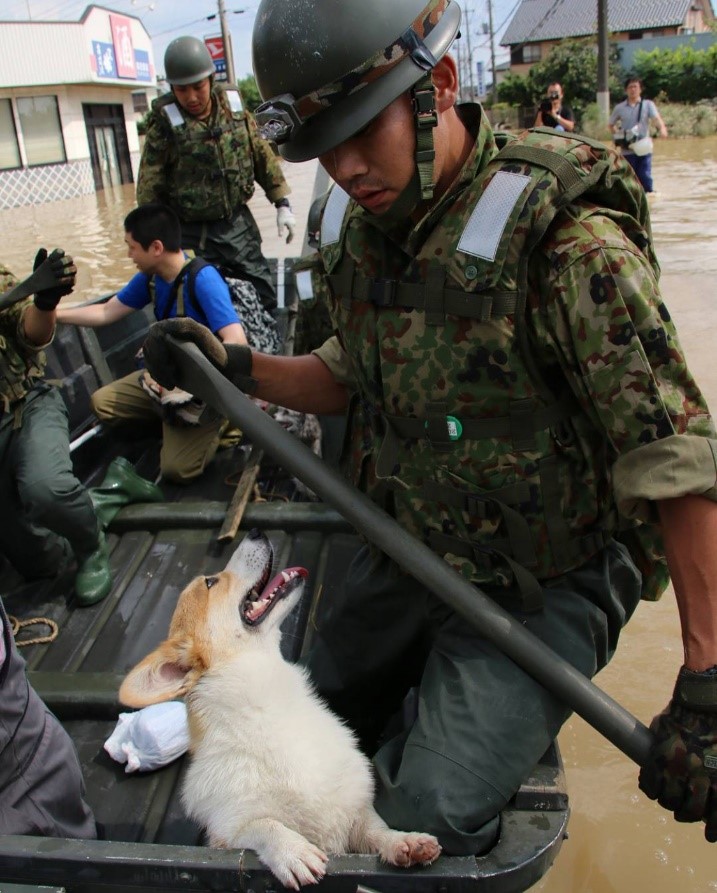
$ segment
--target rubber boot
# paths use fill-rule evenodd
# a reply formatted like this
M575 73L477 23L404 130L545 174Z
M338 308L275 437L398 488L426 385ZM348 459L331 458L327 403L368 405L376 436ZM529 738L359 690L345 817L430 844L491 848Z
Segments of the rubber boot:
M164 501L164 495L158 486L138 475L131 463L123 457L116 457L109 465L102 483L98 486L88 489L101 528L105 531L123 506L135 503L155 503Z
M112 581L109 563L109 552L104 532L100 530L97 549L84 559L78 556L78 569L75 581L75 592L77 603L83 607L97 603L107 596L111 589Z

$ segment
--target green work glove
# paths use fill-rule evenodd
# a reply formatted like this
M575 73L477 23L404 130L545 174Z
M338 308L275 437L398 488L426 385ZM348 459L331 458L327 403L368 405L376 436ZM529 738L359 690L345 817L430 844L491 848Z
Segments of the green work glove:
M174 349L169 338L194 343L206 358L228 379L237 387L247 393L253 393L258 382L251 377L252 357L251 348L245 345L225 344L219 339L205 326L189 318L176 318L153 323L143 346L145 364L151 376L163 387L169 389L182 385L180 380L181 374L174 355Z
M672 700L667 709L653 720L651 727L655 740L647 762L640 771L639 786L646 795L674 813L675 820L682 822L705 821L705 838L711 842L717 842L717 667L705 673L695 673L683 667L679 673Z
M69 294L73 291L77 271L71 256L67 255L60 249L56 249L48 256L46 248L40 248L36 255L33 267L34 274L41 274L46 268L50 278L56 283L45 287L41 278L37 284L34 299L34 303L37 308L44 311L53 311L62 297Z

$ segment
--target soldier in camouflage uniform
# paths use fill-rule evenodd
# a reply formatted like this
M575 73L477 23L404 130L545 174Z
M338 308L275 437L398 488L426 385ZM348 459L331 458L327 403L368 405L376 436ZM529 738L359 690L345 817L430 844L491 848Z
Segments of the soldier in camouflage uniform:
M2 402L0 413L0 487L4 509L0 516L0 550L21 575L29 579L57 575L65 561L74 553L78 566L75 582L75 598L81 606L94 604L104 598L112 588L107 546L96 517L90 495L74 475L70 453L67 411L60 391L43 380L46 360L44 351L54 336L57 304L62 296L70 293L74 285L76 269L70 257L56 251L49 258L42 248L36 259L34 277L54 258L58 264L56 281L37 290L33 299L26 297L9 304L10 296L18 294L17 280L7 268L0 265L0 305L7 304L0 312L0 383Z
M277 207L277 232L289 242L294 235L295 221L287 196L290 192L279 163L268 143L259 136L253 117L243 109L238 89L214 84L214 65L205 44L197 38L185 36L170 42L165 54L165 71L173 92L155 100L149 117L138 177L137 204L159 202L169 205L180 218L185 246L219 267L225 276L253 282L267 310L276 308L276 295L267 261L261 251L261 234L247 204L253 194L255 181L260 184L269 200Z
M327 14L325 0L310 0L293 20L280 0L262 0L253 37L255 75L265 102L256 115L289 161L317 157L336 183L321 214L319 266L336 335L306 357L272 357L218 344L184 320L155 325L145 348L152 374L169 387L178 376L165 335L192 340L233 383L273 403L321 414L349 410L349 471L355 483L577 669L590 677L606 664L641 596L655 599L666 584L669 565L682 620L685 655L669 708L652 723L656 740L639 786L683 821L704 821L707 840L717 841L717 501L715 425L688 367L659 287L645 197L619 158L602 144L563 134L536 133L498 143L479 105L457 105L457 66L447 51L459 28L460 10L452 0L363 0L344 4L340 23ZM332 595L328 617L316 634L307 663L320 693L357 730L377 770L377 810L392 827L419 826L437 835L447 854L481 854L497 839L500 812L556 735L570 711L419 583L366 547ZM398 736L381 737L387 721L412 685L418 686L418 714L412 725ZM323 64L311 62L319 47Z

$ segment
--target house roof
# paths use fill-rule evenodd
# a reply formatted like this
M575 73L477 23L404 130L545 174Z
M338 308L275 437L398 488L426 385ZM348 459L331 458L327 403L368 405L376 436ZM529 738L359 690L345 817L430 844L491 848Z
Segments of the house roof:
M504 46L595 34L597 30L597 0L523 0L515 15L504 32L500 44ZM658 28L682 25L694 0L610 0L608 7L608 31L613 32Z

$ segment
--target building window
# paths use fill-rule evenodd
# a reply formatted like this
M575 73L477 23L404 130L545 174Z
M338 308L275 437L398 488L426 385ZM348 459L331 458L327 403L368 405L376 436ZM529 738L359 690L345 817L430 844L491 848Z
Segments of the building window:
M133 111L136 113L143 113L147 112L149 107L147 95L144 91L139 92L133 92L132 95Z
M541 60L541 44L526 44L523 48L523 62L528 63L534 63Z
M0 169L4 170L21 167L21 161L10 99L1 99L0 104Z
M66 156L56 96L36 96L17 98L17 110L24 143L28 166L56 163L66 161Z

